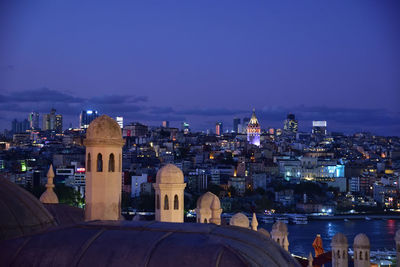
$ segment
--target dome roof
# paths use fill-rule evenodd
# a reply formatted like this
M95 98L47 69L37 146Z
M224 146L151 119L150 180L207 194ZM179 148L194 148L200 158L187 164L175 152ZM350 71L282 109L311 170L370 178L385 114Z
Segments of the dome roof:
M266 230L263 228L261 228L257 230L257 232L269 238L271 237L270 233Z
M369 248L370 246L370 242L368 236L363 233L361 233L357 235L356 236L354 239L353 246L359 248Z
M218 197L214 194L210 192L206 192L206 193L199 197L197 201L197 208L209 208L213 207L215 209L219 209L220 207L220 201Z
M334 245L347 245L348 243L347 238L344 234L340 233L336 233L333 237L331 243L332 247Z
M288 230L287 226L284 222L278 221L277 222L273 224L272 229L273 232L280 232L286 235L287 233L288 235Z
M183 184L184 182L184 176L182 171L177 167L173 164L167 164L158 171L156 177L156 183L159 184Z
M36 235L10 240L0 243L0 262L5 266L29 266L33 265L48 266L123 266L130 263L136 266L194 266L300 266L298 262L272 240L252 230L228 226L219 226L212 224L147 222L141 221L95 221L62 228L59 228Z
M122 139L122 135L120 126L118 124L115 120L110 117L106 115L102 115L91 122L87 130L86 135L86 139Z
M242 213L236 213L230 220L229 224L233 226L237 226L247 228L249 228L249 220L247 216Z
M32 194L15 184L0 176L0 240L12 238L21 236L41 231L57 224L55 220L42 204Z

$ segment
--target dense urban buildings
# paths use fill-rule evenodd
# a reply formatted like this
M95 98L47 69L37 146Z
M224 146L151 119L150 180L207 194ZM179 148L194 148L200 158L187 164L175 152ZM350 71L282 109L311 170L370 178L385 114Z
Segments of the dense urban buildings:
M83 110L80 114L79 121L80 129L87 129L90 123L99 116L99 114L97 110Z
M62 133L63 129L63 118L61 114L56 114L56 110L54 109L53 108L49 114L45 114L43 115L42 130L45 131L54 131L58 133Z

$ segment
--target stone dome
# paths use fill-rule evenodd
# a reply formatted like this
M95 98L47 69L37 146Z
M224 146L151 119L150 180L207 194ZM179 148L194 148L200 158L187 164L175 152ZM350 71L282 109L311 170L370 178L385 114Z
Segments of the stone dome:
M230 220L229 224L233 226L237 226L245 228L249 228L249 220L247 216L242 213L236 213Z
M218 197L214 194L210 192L206 192L206 193L199 197L197 201L197 208L211 208L212 206L219 209L220 207L220 201Z
M106 115L102 115L91 122L87 130L86 135L86 139L122 139L122 135L120 126L118 124L115 120L110 117Z
M48 228L57 225L53 217L42 204L40 201L27 191L2 177L0 177L0 240L12 238L34 233L39 232Z
M331 243L332 246L337 245L347 245L348 243L347 238L344 234L340 233L336 233L333 237Z
M173 164L167 164L158 171L156 177L156 183L159 184L183 184L184 182L184 176L182 171L177 167Z
M172 266L191 266L195 267L208 266L300 266L298 262L287 252L278 246L274 241L248 229L226 226L219 226L212 224L147 222L141 221L94 221L67 227L62 227L39 234L6 241L0 243L0 262L5 266L122 266L129 264L135 266Z
M274 223L272 227L272 231L275 232L279 232L283 234L287 235L288 231L287 225L284 223L280 221L279 221L275 223Z
M356 236L354 239L353 246L355 248L370 248L370 242L368 236L363 233L361 233L357 235Z

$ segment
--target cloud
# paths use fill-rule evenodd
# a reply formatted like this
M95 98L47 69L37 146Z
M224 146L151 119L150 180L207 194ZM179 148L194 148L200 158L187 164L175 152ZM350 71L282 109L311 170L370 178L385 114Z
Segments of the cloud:
M177 114L191 115L202 116L231 116L245 113L249 113L249 111L247 110L236 109L218 108L200 108L196 109L192 108L193 109L183 109L179 111L177 111Z

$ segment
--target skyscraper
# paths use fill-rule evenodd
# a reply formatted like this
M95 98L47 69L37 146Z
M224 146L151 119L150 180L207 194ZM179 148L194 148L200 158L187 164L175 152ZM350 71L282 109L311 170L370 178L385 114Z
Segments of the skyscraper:
M61 133L63 128L63 120L62 115L58 114L54 114L56 113L56 110L53 108L49 114L44 114L43 117L42 130L47 131L56 131L57 133Z
M298 129L298 122L295 118L295 115L293 114L289 114L288 113L287 118L284 122L284 129L286 133L293 133L293 134L297 133Z
M221 122L217 122L216 125L216 135L217 135L219 136L223 134L223 123Z
M188 134L190 131L190 127L189 123L185 122L182 122L182 132L183 130L184 134Z
M234 118L233 121L233 130L235 133L239 133L240 118Z
M327 133L327 122L325 121L313 121L312 124L312 134L316 136L325 136Z
M260 139L261 129L257 117L256 119L255 111L253 108L253 113L249 123L247 127L247 141L251 144L258 146L260 146Z
M123 117L116 117L116 120L119 125L122 130L123 128Z
M29 122L30 126L30 129L35 130L35 129L39 129L39 113L35 112L31 112L28 117Z
M169 121L163 121L162 123L162 127L165 128L169 128Z
M98 111L94 110L83 110L80 115L80 129L87 129L90 123L99 116Z
M19 121L16 119L15 118L12 122L12 133L23 133L30 129L30 125L28 120L26 119L22 120L24 121Z

